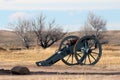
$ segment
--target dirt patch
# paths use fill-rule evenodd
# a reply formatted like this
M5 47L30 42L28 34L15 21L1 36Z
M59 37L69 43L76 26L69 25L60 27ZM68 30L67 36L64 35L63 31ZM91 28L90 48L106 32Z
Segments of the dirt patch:
M0 80L24 80L22 79L27 80L119 80L120 78L120 65L113 65L101 66L103 65L99 66L70 66L60 65L56 65L45 67L40 67L33 65L23 65L30 69L30 74L28 75L16 75L11 73L11 69L15 66L11 65L1 65L0 68L1 66L0 73Z
M112 71L109 71L109 72L108 71L104 71L104 72L95 72L93 71L93 72L79 72L79 73L78 72L44 72L44 71L38 71L38 72L30 72L30 74L27 74L27 75L120 75L120 72L118 71L115 72L115 71L112 72ZM0 69L0 75L20 75L20 74L14 74L11 72L11 70L4 70L4 69ZM25 75L26 75L26 74Z
M27 75L120 75L120 70L117 70L113 69L115 70L108 69L104 67L99 68L98 66L96 67L85 66L78 67L80 66L70 67L64 66L60 66L54 65L56 66L44 67L40 67L30 66L26 67L26 68L30 67L28 68L31 69L30 74L24 74ZM13 67L11 70L9 69L4 70L6 69L0 69L0 75L22 75L20 74L16 74L12 73L12 71ZM82 69L81 67L82 67L84 68ZM104 68L106 69L103 69Z

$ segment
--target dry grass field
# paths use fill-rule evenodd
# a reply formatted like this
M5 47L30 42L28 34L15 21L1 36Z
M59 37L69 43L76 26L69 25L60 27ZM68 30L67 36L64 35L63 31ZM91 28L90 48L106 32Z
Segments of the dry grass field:
M79 65L75 66L68 66L66 65L61 61L58 62L52 66L48 67L40 67L36 66L35 62L38 61L40 61L46 59L57 51L58 47L52 47L45 49L39 48L39 47L28 49L30 50L25 49L19 50L4 50L1 48L9 48L9 45L11 46L14 45L11 43L17 41L16 37L15 39L15 34L10 32L4 31L0 31L0 69L4 69L9 70L15 66L19 65L28 67L30 70L31 71L35 72L37 74L29 75L0 75L0 80L120 80L120 39L119 37L120 31L108 31L106 34L108 35L107 38L110 42L109 43L111 44L103 45L102 47L103 51L101 52L103 53L101 58L99 62L96 65L92 66L83 66ZM74 74L54 74L50 74L48 73L50 72L72 72L76 74ZM40 71L49 72L45 74L41 74L39 73ZM4 43L9 44L8 46L7 44L8 47L4 47L3 43ZM70 33L72 34L79 35L76 33ZM88 74L88 73L92 73L93 74ZM78 73L83 73L81 74ZM9 34L11 35L8 35Z
M37 61L43 60L46 59L57 51L58 48L56 47L49 47L51 48L44 49L40 48L36 48L27 50L28 49L20 50L14 50L10 51L12 50L4 51L0 51L0 61L8 63L13 62L13 63L16 62L20 62L20 64L27 64L25 63L28 62L26 63L31 64ZM103 45L102 49L103 48L102 54L103 52L101 60L99 61L100 62L96 64L99 65L120 65L120 46L112 45ZM57 65L64 65L63 62L62 63L61 61L56 64ZM19 66L19 63L17 63L18 64ZM12 65L11 63L10 65Z
M0 80L119 80L120 78L120 46L112 45L104 45L102 46L103 50L103 54L102 57L98 63L94 66L67 66L61 61L57 62L55 65L48 67L37 67L35 64L36 61L40 61L46 59L50 56L56 51L57 51L57 47L53 47L46 49L45 50L41 48L37 48L26 50L24 48L24 50L2 51L1 49L0 54L0 67L6 69L10 69L15 66L18 65L26 66L32 71L40 71L57 72L84 72L84 74L78 75L67 75L53 74L48 74L26 75L22 76L10 75L2 75L0 76ZM119 74L116 75L111 73L110 75L104 74L106 75L103 75L104 71L107 72L116 72L116 70ZM87 74L87 72L98 72L101 74L95 75Z

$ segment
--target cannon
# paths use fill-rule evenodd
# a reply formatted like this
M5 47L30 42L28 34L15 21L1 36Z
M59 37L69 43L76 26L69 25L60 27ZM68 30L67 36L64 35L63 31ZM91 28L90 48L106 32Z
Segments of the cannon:
M56 52L51 56L47 59L45 60L36 62L36 65L39 66L50 66L54 64L60 60L62 60L65 64L70 66L73 65L94 65L100 60L102 53L102 49L101 45L99 41L96 37L92 35L93 36L84 36L81 38L80 38L76 36L68 36L64 38L61 42L61 43L57 52Z

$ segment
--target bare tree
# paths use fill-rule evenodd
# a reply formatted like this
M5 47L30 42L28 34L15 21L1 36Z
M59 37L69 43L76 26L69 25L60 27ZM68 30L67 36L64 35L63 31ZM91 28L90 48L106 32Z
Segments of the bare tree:
M28 49L30 49L28 48L32 45L30 45L33 40L33 34L30 32L32 32L31 29L31 22L32 21L28 20L23 19L25 20L19 19L16 21L17 22L13 24L12 22L11 26L15 27L13 28L16 34L18 35L22 42L24 46Z
M109 42L105 40L104 37L103 31L107 30L106 27L106 21L99 16L98 16L93 13L89 13L87 19L87 20L83 28L83 33L86 35L93 35L97 37L101 42L102 43Z
M32 21L33 30L37 37L38 43L38 45L44 48L50 47L52 45L63 37L66 33L63 33L63 32L62 28L58 27L60 26L55 24L55 20L52 20L52 22L49 22L47 26L47 23L45 21L45 15L44 17L41 13L41 15L36 17L37 18Z

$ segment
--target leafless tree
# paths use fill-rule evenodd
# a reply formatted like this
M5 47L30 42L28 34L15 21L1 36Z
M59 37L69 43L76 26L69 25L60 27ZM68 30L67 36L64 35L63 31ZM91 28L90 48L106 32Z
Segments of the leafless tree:
M45 20L46 19L44 15L43 17L42 13L41 15L36 17L32 22L33 30L37 37L38 43L38 45L44 48L45 48L49 47L62 38L63 38L63 37L66 33L63 32L62 28L58 27L60 26L55 24L55 20L53 20L47 24Z
M103 33L106 29L107 31L106 26L106 20L102 19L101 17L96 15L93 13L89 13L87 19L87 20L82 30L85 36L86 35L93 35L97 37L101 42L102 43L104 43L109 42L104 39L104 34Z
M24 46L25 46L28 50L31 45L31 43L33 40L33 35L31 29L31 22L32 21L23 19L19 19L14 23L9 24L13 27L13 29L17 35L18 35Z

